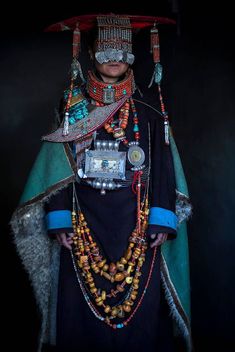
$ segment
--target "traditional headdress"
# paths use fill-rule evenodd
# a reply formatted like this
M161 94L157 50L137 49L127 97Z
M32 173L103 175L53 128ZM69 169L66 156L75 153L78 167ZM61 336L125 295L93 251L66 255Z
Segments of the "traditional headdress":
M169 144L168 127L168 116L164 106L160 84L162 76L162 67L160 63L160 50L158 30L157 26L160 24L175 24L174 20L167 18L151 16L118 15L114 14L97 15L93 14L91 15L83 15L64 20L48 27L45 31L56 31L73 30L73 59L71 67L71 78L70 91L68 94L67 104L65 112L64 134L68 129L68 120L69 110L71 103L73 89L75 81L79 74L82 81L85 81L82 72L81 66L78 60L79 56L81 40L80 31L89 31L96 27L98 30L97 34L95 58L100 64L112 61L121 61L130 64L134 63L134 56L132 52L132 31L135 29L140 29L148 27L152 27L150 32L151 34L151 44L150 49L152 53L155 66L153 75L149 87L151 87L153 83L157 83L161 107L161 111L164 118L165 126L165 136L166 144Z

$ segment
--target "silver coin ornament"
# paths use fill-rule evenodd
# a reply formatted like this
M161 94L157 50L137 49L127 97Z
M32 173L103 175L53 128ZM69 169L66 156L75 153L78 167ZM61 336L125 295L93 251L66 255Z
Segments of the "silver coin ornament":
M145 159L145 154L142 148L136 145L130 146L127 157L128 157L128 160L133 166L138 167L142 165L144 163Z

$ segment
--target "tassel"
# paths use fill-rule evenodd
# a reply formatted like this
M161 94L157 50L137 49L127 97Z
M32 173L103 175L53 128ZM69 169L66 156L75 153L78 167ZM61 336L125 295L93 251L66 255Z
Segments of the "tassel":
M160 61L160 49L159 40L158 29L156 28L156 24L154 24L154 26L151 30L151 51L153 55L153 59L154 63L159 63Z
M169 139L169 124L168 115L166 111L165 110L163 99L161 92L161 88L160 84L162 79L162 70L163 72L162 66L160 63L160 51L159 38L158 29L156 28L156 24L154 24L154 26L151 30L151 51L153 55L153 60L155 64L154 70L150 83L148 87L149 88L154 84L152 83L156 83L158 87L159 97L161 108L162 115L164 119L164 133L165 145L169 145L170 144Z
M63 129L63 136L67 136L69 133L69 128L68 130L69 126L69 119L68 121L69 116L69 112L66 112L65 115L65 117Z
M160 83L162 79L162 73L163 69L161 64L160 63L156 63L155 66L153 74L149 85L148 86L149 89L155 81L156 84L160 84Z
M164 119L164 129L165 141L165 145L169 145L170 144L169 139L169 125L168 114L165 110L165 106L163 100L163 98L161 92L161 88L160 84L158 84L158 88L160 104L161 108L162 115Z
M160 63L160 52L159 37L158 30L156 27L156 22L151 30L151 52L153 55L153 60L155 64L155 66L153 74L149 85L148 88L150 88L154 81L157 85L158 84L161 82L162 76L162 66Z
M168 115L164 116L164 130L165 140L165 144L168 145L170 144L169 139L169 125L168 116L166 116Z
M71 66L71 79L74 80L77 78L78 74L84 84L85 81L84 76L82 71L81 66L78 60L80 50L81 46L81 37L79 28L79 24L77 23L73 33L73 60Z
M73 33L73 58L77 58L79 56L80 46L80 32L78 23L77 23Z
M72 79L70 86L70 90L68 96L68 98L65 109L65 115L63 129L63 133L62 131L63 136L67 136L69 133L69 111L71 103L73 89L74 87L74 83Z
M71 65L71 79L74 80L77 78L78 74L81 79L83 83L85 83L85 79L82 71L81 65L77 59L77 57L76 59L74 56L73 61Z

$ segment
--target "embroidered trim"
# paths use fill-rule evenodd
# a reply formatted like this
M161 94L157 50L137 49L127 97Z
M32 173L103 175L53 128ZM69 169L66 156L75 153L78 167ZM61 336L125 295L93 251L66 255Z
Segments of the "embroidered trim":
M46 215L47 229L49 230L61 228L72 228L71 213L71 211L69 210L54 210L56 211L51 211Z
M177 216L171 211L163 208L157 207L151 207L150 209L149 220L149 224L159 225L164 226L170 227L176 230L177 226Z

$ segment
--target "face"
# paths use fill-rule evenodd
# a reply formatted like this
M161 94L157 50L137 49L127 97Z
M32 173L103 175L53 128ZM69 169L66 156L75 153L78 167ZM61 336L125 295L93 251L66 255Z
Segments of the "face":
M101 76L104 81L105 82L109 83L114 82L116 82L119 78L120 77L126 73L129 67L129 64L121 62L109 62L101 64L99 63L95 60L95 66L97 70Z

